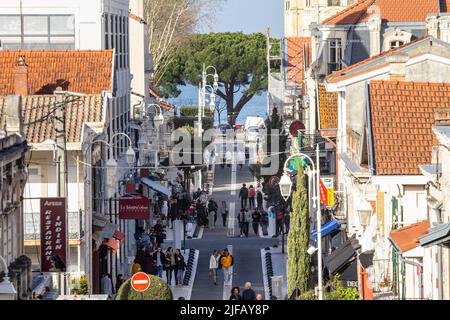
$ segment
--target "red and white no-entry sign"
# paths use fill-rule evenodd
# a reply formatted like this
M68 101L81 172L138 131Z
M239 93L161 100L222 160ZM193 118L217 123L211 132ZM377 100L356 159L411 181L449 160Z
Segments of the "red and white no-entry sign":
M142 272L137 272L139 273L134 274L131 280L131 285L134 290L140 292L146 291L150 285L150 278L146 273Z

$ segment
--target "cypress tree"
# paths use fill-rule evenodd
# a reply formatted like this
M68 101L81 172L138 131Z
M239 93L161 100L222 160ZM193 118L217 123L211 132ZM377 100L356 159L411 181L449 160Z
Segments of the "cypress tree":
M307 251L309 244L309 218L307 192L305 186L303 170L302 166L300 166L297 178L297 190L293 193L292 200L292 214L290 222L290 227L287 246L288 250L287 269L287 282L288 296L291 296L293 292L297 289L302 293L309 290L310 257Z

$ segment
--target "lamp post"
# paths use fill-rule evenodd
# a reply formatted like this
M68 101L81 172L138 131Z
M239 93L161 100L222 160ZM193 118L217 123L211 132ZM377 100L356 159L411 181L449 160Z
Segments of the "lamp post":
M158 149L159 139L159 131L161 126L164 122L164 117L162 113L161 107L157 104L148 104L143 107L144 109L142 113L142 117L144 121L142 129L143 131L147 131L148 129L148 122L149 118L148 111L148 107L154 107L156 111L157 110L158 110L153 118L153 127L156 133L156 137L155 156L155 169L158 168L158 155L159 147ZM141 137L138 143L142 145L140 146L148 145L148 140L149 136L145 133L145 140L140 140L143 138Z
M5 275L2 282L0 284L0 300L15 300L17 292L13 285L9 280L8 272L8 268L6 262L2 256L0 256L0 260L2 261L4 268Z
M206 101L207 87L211 88L210 99L210 105L215 106L215 93L219 87L218 83L219 79L219 74L218 76L217 70L214 66L210 66L206 67L204 63L203 65L202 76L202 80L200 84L199 99L198 122L198 137L201 139L203 133L202 122L202 118L204 115L204 108L206 105ZM198 187L202 190L202 170L201 167L198 171ZM207 77L213 77L213 87L207 85ZM214 69L214 74L209 74L207 73L210 68Z
M308 155L299 152L295 154L290 156L285 162L284 167L284 173L279 184L281 194L286 201L290 197L292 188L292 182L288 174L287 166L290 160L298 156L303 157L309 160L313 169L311 173L316 175L316 194L313 198L316 202L317 237L318 259L318 288L319 300L323 300L322 270L322 249L321 214L320 191L320 177L319 154L319 144L316 144L316 165L314 162Z

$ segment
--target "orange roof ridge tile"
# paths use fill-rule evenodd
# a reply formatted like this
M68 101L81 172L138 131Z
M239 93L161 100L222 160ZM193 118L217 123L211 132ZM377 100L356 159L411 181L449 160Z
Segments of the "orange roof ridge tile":
M345 15L356 8L357 7L363 5L367 5L367 7L368 7L373 4L376 0L361 0L363 1L358 0L356 3L346 8L332 16L328 18L321 22L321 24L331 24L329 22L334 20L339 17ZM364 11L361 15L365 13ZM359 15L358 20L360 17Z

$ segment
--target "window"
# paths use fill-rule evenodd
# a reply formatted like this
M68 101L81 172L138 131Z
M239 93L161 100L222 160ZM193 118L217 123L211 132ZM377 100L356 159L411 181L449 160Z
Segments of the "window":
M332 73L333 71L337 71L341 69L342 65L341 66L342 48L342 43L340 39L332 39L328 41L329 46L329 50L328 67L328 73Z
M392 41L390 42L390 46L391 50L393 48L397 48L405 44L403 43L405 42L398 40L394 41Z
M71 50L75 49L75 21L73 15L23 15L23 22L24 49L62 49ZM19 15L0 15L0 39L3 45L3 49L8 50L21 49L21 23Z
M290 9L290 1L288 1L290 0L286 1L286 11Z

